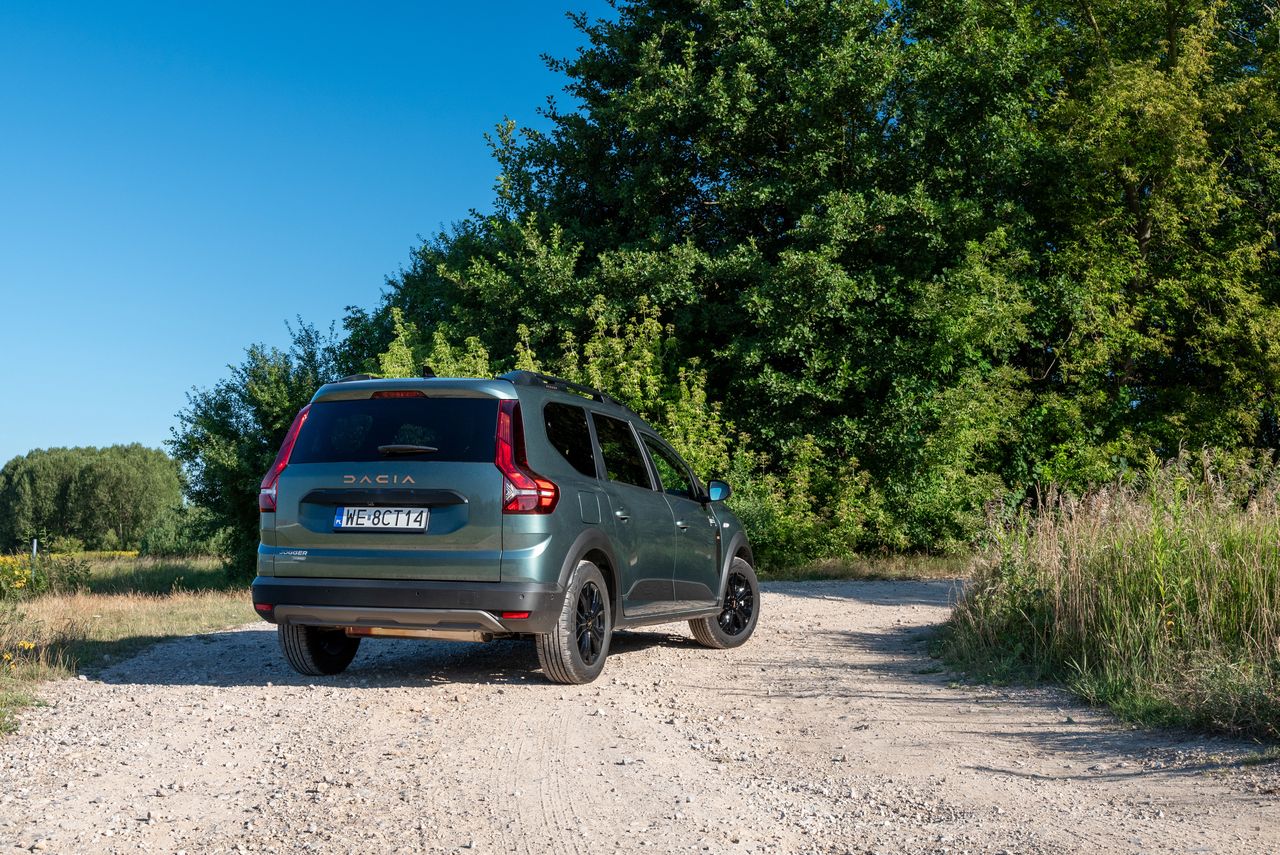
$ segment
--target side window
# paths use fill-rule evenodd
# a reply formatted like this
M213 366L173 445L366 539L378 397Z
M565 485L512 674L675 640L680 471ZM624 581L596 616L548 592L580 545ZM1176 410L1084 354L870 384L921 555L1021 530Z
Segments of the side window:
M693 499L695 495L693 485L686 467L673 452L649 436L644 436L645 443L651 454L660 478L663 490L668 494Z
M548 402L543 411L547 438L551 445L579 472L589 477L597 477L596 465L587 420L586 410L582 407L556 402Z
M596 413L591 413L609 480L639 486L648 489L652 488L644 458L627 422Z

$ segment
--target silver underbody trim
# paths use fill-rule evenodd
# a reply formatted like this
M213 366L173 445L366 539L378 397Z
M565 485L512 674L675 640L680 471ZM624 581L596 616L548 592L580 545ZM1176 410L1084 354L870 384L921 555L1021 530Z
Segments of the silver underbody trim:
M492 614L481 610L365 608L328 606L277 605L273 611L277 623L340 627L363 627L383 629L415 631L415 637L421 632L431 631L434 635L421 637L448 637L474 633L506 634L510 631Z

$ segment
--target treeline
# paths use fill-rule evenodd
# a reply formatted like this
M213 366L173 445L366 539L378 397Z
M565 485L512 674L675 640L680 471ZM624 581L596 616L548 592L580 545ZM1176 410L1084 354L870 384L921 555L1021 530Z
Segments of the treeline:
M163 451L133 444L98 448L93 447L40 449L12 459L0 470L0 553L28 548L32 539L38 539L46 550L59 551L144 549L156 554L197 553L213 548L206 538L193 536L190 523L201 515L183 506L181 474L177 463Z
M350 370L484 372L531 364L598 382L674 432L684 453L746 485L737 498L769 560L783 563L867 549L944 549L970 541L992 511L1017 505L1042 482L1077 490L1120 477L1149 456L1172 458L1180 447L1214 446L1224 461L1268 454L1280 444L1280 22L1267 3L1134 0L1037 4L988 0L621 1L611 20L575 19L584 36L578 54L550 64L565 77L570 107L547 106L545 132L501 125L491 142L500 170L491 214L475 214L420 247L374 309L351 311L338 338L303 327L293 355L256 349L227 383L197 395L180 418L175 447L200 502L236 504L217 513L243 530L243 556L253 536L252 487L314 380Z

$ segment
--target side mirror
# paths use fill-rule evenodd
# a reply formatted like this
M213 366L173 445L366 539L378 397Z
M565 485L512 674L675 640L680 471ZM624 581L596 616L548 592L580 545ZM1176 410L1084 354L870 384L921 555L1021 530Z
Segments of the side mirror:
M709 501L714 502L719 502L727 500L731 496L732 492L730 485L723 481L714 479L708 482L707 488Z

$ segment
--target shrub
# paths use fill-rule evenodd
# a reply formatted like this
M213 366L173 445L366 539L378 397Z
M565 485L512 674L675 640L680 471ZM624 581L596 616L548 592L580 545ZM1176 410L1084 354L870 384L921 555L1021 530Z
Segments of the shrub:
M216 530L216 525L207 510L191 505L180 505L164 511L142 536L139 554L144 556L187 557L224 554L226 537L222 531L209 535L209 530Z
M50 552L62 554L78 554L85 552L85 545L82 539L72 536L53 536L45 545Z
M797 444L791 455L775 468L768 456L747 451L746 438L724 476L734 489L728 504L740 518L750 537L756 563L763 572L791 569L821 559L833 557L848 558L854 555L880 520L879 499L852 459L833 473L812 438L807 437Z
M82 590L87 587L90 574L90 565L86 559L77 555L63 555L43 553L38 556L32 571L32 558L28 555L14 555L0 556L0 597L12 599L49 592L62 593Z
M32 577L30 556L14 555L0 555L0 598L8 599L28 593L31 588Z

